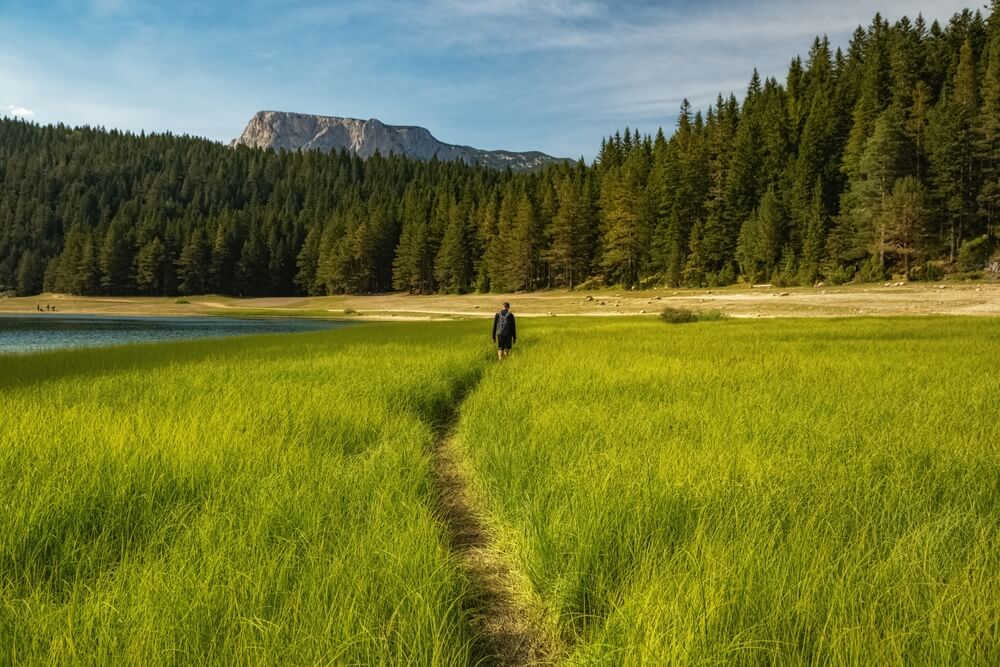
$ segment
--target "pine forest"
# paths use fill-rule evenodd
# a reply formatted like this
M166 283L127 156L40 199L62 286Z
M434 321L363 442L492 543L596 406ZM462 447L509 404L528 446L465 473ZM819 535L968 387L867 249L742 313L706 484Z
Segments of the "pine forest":
M884 280L894 276L934 280L949 272L975 276L997 261L1000 226L1000 0L993 0L990 13L964 11L943 25L904 18L892 24L878 14L841 49L818 37L805 56L793 58L783 81L753 74L741 98L725 93L704 111L683 102L673 130L646 134L628 127L603 140L594 162L563 163L530 173L511 173L458 163L413 161L394 156L278 152L229 146L198 138L40 125L12 119L0 120L0 292L28 295L46 291L86 295L161 295L219 293L247 296L338 293L511 291L615 285L717 287L739 282L790 285Z

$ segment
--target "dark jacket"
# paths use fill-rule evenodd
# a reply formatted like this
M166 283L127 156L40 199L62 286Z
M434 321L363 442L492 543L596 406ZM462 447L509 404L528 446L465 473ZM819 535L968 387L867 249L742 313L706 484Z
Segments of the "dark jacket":
M493 322L492 333L492 338L495 342L498 334L499 321L501 313L507 312L507 314L512 341L516 340L516 323L514 315L508 311L501 311L495 314Z

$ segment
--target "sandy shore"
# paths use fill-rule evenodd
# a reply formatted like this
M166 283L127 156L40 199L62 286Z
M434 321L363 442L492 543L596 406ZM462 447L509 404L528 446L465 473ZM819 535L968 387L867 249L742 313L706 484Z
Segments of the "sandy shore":
M0 298L0 313L32 313L45 306L55 307L56 312L116 315L205 316L274 316L367 319L423 319L489 317L503 300L511 301L515 312L524 316L581 315L591 316L654 315L667 306L720 311L734 317L818 317L940 315L1000 316L1000 283L921 283L917 284L868 285L818 288L731 288L708 290L595 291L591 292L555 291L501 295L411 295L399 293L361 296L237 298L214 296L179 298L125 297L81 297L51 294L32 297Z

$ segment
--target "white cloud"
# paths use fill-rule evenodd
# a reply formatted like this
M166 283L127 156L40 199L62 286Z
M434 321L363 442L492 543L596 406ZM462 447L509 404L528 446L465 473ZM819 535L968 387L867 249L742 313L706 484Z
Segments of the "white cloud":
M594 150L601 136L628 125L647 131L673 127L682 97L701 110L731 90L741 99L753 68L782 80L793 55L806 55L815 35L828 33L834 46L845 46L855 25L869 23L877 8L892 22L904 14L944 20L968 3L964 0L768 0L750 3L722 0L619 3L600 0L244 0L238 13L214 12L212 3L166 2L162 0L60 0L84 6L77 39L0 20L0 89L6 99L29 102L40 110L38 117L25 107L0 106L0 115L16 113L36 120L194 133L224 140L237 136L252 112L265 108L378 118L391 123L425 125L443 140L489 148L534 149L574 156Z
M34 112L30 109L17 105L5 105L0 107L0 115L4 115L10 117L19 117L23 119L30 119L34 117Z

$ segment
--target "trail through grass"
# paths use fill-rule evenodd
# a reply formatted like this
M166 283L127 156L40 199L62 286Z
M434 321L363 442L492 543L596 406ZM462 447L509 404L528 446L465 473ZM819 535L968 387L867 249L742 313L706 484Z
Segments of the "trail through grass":
M550 659L567 664L1000 664L1000 341L993 320L954 319L723 321L667 326L654 319L556 319L527 322L512 360L488 363L483 323L374 324L330 332L47 353L0 359L0 661L63 664L453 664Z
M541 627L541 618L533 602L518 597L523 590L505 558L498 554L491 536L480 519L481 507L468 490L469 480L456 453L451 427L443 429L435 445L433 460L435 486L438 492L438 514L444 526L453 555L470 584L462 600L473 635L472 658L479 664L510 666L551 664L558 651Z

